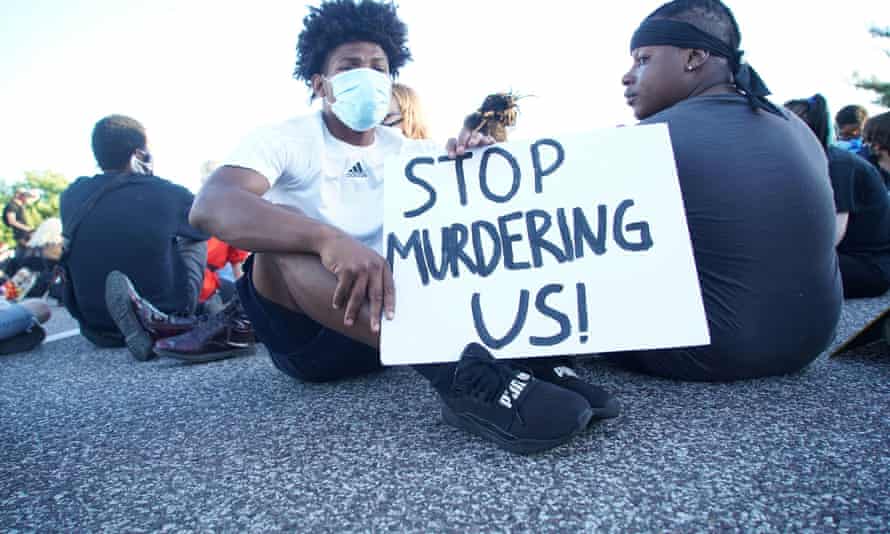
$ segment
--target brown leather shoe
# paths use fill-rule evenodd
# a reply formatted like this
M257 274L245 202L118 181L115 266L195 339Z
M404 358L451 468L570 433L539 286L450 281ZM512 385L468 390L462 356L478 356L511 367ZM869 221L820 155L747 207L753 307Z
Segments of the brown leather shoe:
M154 356L152 347L155 340L178 335L191 329L198 323L195 317L184 317L165 314L157 309L149 302L140 296L127 276L118 271L112 271L107 275L105 298L108 311L124 338L126 345L137 360L146 361Z
M236 297L220 312L207 318L203 318L192 330L180 335L159 340L154 345L154 352L159 355L192 362L209 362L238 356L255 354L255 335L251 324L242 311Z
M195 327L198 323L198 318L194 316L186 316L166 314L158 310L146 300L142 298L134 292L131 296L131 304L140 322L149 333L154 341L156 340L179 335L188 331Z

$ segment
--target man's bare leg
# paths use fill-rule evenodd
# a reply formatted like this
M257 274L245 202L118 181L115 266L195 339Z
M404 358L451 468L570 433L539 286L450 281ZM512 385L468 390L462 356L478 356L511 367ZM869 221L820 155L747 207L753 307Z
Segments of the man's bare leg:
M503 365L498 366L481 346L473 344L467 348L461 361L465 370L458 374L458 363L417 365L413 368L424 376L441 395L443 416L449 424L476 434L512 452L529 453L547 449L565 442L584 428L594 415L594 410L582 394L542 381L523 398L519 392L534 378ZM265 298L292 311L304 314L327 328L373 348L379 348L379 334L371 330L369 305L363 304L353 325L347 326L344 321L344 310L334 308L332 304L337 278L326 269L317 256L302 254L257 254L254 260L253 283L258 293ZM464 393L460 388L451 389L458 380L477 388L483 384L492 391ZM491 431L492 426L497 426L499 431ZM506 388L514 387L513 394Z
M261 296L279 305L296 312L305 314L323 326L364 344L374 348L379 348L379 333L371 331L369 305L363 304L352 327L344 324L344 310L333 308L333 297L337 282L335 275L326 269L317 256L308 254L278 254L260 253L255 256L252 274L254 285Z
M344 309L333 309L332 300L337 281L335 276L324 267L317 256L306 254L257 254L254 259L252 279L257 292L263 297L281 306L298 313L303 313L323 326L370 347L379 349L379 333L371 331L369 306L364 303L352 327L344 324ZM435 364L415 365L414 369L426 378L434 388L440 391L449 387L456 363Z

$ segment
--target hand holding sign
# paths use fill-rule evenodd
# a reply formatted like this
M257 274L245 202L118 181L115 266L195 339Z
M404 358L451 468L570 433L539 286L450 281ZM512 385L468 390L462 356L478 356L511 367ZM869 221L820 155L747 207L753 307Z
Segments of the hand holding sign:
M563 139L543 139L492 146L452 158L429 154L386 161L384 233L387 258L393 267L401 314L385 326L381 340L382 361L386 364L426 363L456 360L464 344L477 340L506 356L545 356L707 344L709 339L668 132L664 124L604 131Z
M475 148L492 145L496 142L494 138L488 135L481 134L480 132L474 132L464 127L460 132L457 138L450 138L446 144L446 151L451 159L464 154L468 150Z

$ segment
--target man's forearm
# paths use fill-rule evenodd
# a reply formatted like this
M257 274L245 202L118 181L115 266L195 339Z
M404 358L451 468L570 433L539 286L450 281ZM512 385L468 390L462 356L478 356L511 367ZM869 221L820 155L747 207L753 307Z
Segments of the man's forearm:
M15 217L12 213L6 214L6 223L13 228L24 231L28 232L33 231L31 227L19 221Z
M190 221L193 226L211 234L237 248L255 252L272 252L317 253L324 240L341 231L306 216L296 210L270 203L254 193L235 187L224 187L208 187L197 198L190 214Z

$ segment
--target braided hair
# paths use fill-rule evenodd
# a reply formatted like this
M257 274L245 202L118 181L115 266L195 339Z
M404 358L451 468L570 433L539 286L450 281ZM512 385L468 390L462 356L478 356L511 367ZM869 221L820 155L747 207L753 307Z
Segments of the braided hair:
M503 142L507 140L507 129L516 125L519 112L517 101L524 97L518 96L511 92L505 93L495 93L487 96L478 110L467 116L464 122L464 128L490 136L498 142Z

